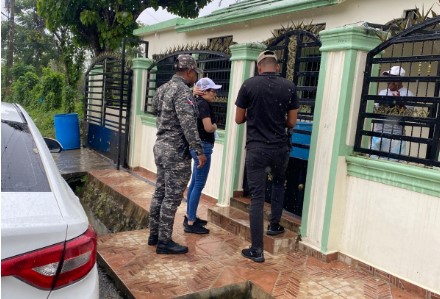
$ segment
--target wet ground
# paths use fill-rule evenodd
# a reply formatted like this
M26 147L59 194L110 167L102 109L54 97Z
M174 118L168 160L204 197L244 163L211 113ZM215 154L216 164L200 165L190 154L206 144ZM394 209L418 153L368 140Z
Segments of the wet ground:
M184 201L177 211L173 237L174 241L189 246L189 253L182 255L156 255L154 246L149 246L145 243L149 233L148 229L144 229L125 232L103 234L98 236L98 250L99 258L105 265L104 270L110 271L108 276L100 270L101 287L100 298L117 299L121 298L111 281L112 278L130 298L174 298L200 292L204 292L245 282L251 281L266 293L276 298L388 298L413 299L426 297L399 289L382 277L376 276L338 261L326 263L299 251L294 251L273 255L265 252L266 263L255 263L246 259L241 256L241 249L249 246L249 242L211 223L207 227L212 231L207 235L195 235L184 233L182 225L183 216L187 207ZM74 177L87 172L94 178L125 197L137 206L148 210L154 188L154 177L143 172L130 173L124 170L117 171L113 162L88 149L81 149L54 154L61 171L65 177ZM201 200L198 216L206 219L208 208L214 206L215 202Z
M57 153L52 154L53 157L61 173L66 180L72 177L80 177L86 175L90 170L95 169L116 169L115 163L110 159L88 148L82 147L79 149L71 150L67 150Z

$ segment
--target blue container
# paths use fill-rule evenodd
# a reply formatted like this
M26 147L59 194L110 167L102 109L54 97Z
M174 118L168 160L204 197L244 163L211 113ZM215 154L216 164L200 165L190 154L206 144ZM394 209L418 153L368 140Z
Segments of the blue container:
M311 136L312 127L313 123L309 122L298 122L294 128L291 137L292 145L290 155L292 157L304 160L308 160L309 155L309 151Z
M80 134L78 117L78 113L70 113L68 114L56 114L54 117L55 133L56 139L60 142L63 147L63 150L76 149L80 148Z

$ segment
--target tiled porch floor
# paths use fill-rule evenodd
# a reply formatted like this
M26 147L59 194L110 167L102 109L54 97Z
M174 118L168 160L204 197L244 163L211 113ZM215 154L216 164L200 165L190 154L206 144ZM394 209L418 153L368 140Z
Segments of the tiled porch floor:
M182 255L157 255L154 247L146 245L149 230L142 230L98 236L98 254L134 298L170 298L249 280L276 298L423 298L398 289L383 279L350 267L343 263L336 261L328 263L322 262L299 251L276 255L265 252L266 263L255 263L246 259L241 256L241 249L250 246L248 242L212 224L206 226L212 231L207 235L187 234L183 232L182 222L187 202L183 202L176 215L173 238L177 243L186 244L189 248L189 253ZM109 170L96 170L89 173L148 210L154 185L143 180L136 176L123 171ZM199 209L199 216L206 219L208 207L216 203L202 199Z

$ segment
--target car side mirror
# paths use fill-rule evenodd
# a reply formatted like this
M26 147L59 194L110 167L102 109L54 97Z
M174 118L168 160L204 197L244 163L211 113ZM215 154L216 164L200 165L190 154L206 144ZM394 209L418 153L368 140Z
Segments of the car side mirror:
M62 151L63 150L62 146L59 141L56 140L51 138L45 137L44 138L45 142L51 153L58 153Z

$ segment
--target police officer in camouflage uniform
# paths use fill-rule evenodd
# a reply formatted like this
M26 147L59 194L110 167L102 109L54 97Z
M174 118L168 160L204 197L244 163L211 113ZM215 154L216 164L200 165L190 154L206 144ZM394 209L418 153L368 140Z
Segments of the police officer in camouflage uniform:
M176 71L171 80L158 88L152 103L153 111L157 116L157 139L153 150L157 169L156 189L150 207L150 235L148 239L148 245L157 245L156 254L179 254L188 252L188 247L179 245L172 240L173 225L176 211L183 198L183 193L189 181L191 174L191 158L190 149L194 150L197 154L200 167L204 165L206 160L197 128L196 117L193 95L189 87L197 81L197 74L201 72L192 56L187 54L178 55L174 67Z

